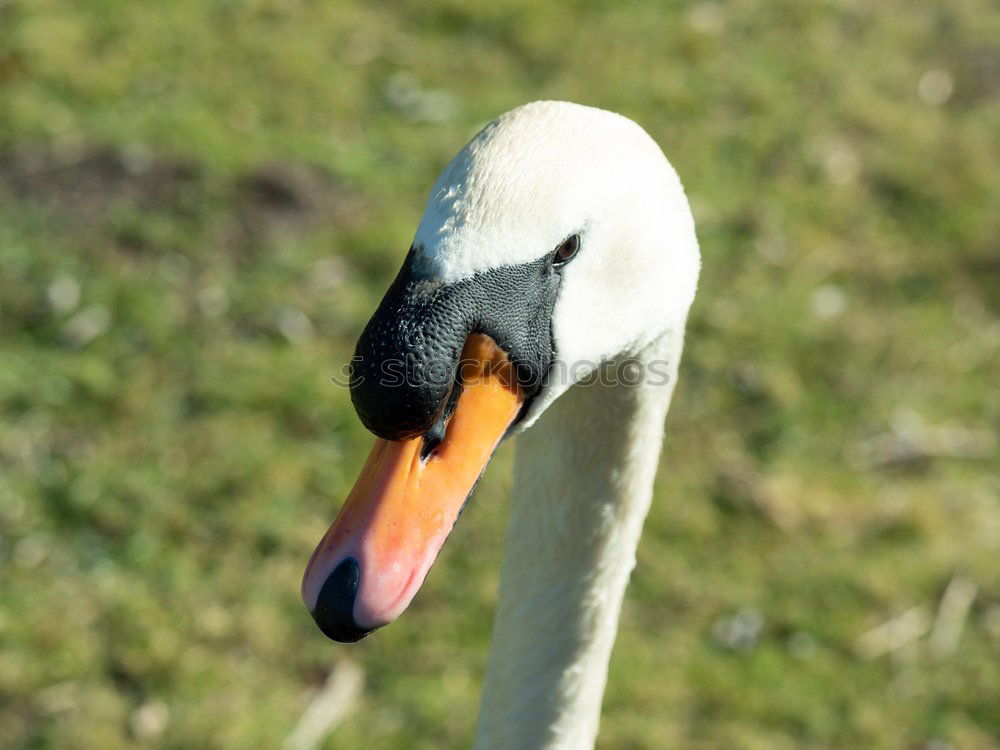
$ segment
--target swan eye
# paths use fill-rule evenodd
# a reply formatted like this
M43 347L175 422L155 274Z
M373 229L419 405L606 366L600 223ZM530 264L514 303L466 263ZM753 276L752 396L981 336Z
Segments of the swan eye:
M577 254L580 244L580 239L579 234L573 234L561 243L556 249L553 256L553 265L557 267L565 264L573 258Z

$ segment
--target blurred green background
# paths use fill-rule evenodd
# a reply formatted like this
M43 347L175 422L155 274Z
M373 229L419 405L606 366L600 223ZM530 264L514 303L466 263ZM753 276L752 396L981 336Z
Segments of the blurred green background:
M359 666L365 683L324 748L465 748L472 737L496 591L512 451L502 448L416 601L397 623L355 647L331 644L318 633L297 597L304 563L343 499L370 445L344 391L330 383L400 263L436 173L483 123L526 100L561 97L618 111L640 122L661 145L688 186L705 260L654 500L613 653L600 748L1000 748L1000 188L1000 11L994 0L776 2L409 2L0 0L0 746L13 748L280 747L338 663Z

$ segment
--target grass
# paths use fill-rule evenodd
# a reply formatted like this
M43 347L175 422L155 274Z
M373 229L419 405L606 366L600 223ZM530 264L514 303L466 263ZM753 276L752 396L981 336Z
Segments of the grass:
M493 607L511 461L510 445L501 450L413 607L393 626L353 648L320 638L297 597L304 562L350 486L370 443L344 392L330 383L401 260L436 172L484 121L528 99L564 98L622 111L657 138L686 183L697 217L705 262L654 501L612 661L600 748L997 748L1000 744L1000 390L1000 191L1000 14L991 1L917 2L538 3L433 2L364 3L6 0L0 11L0 747L276 747L288 734L333 664L348 654L367 676L361 703L327 741L327 747L465 748L472 735ZM916 607L932 621L948 583L957 577L977 587L955 651L935 656L925 636L876 659L860 656L860 635Z

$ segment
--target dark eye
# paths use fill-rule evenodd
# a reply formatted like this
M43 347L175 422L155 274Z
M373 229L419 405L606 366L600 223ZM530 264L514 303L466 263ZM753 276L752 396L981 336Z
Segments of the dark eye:
M579 234L573 234L561 243L555 250L552 261L554 266L562 266L572 259L578 252L580 244L580 239Z

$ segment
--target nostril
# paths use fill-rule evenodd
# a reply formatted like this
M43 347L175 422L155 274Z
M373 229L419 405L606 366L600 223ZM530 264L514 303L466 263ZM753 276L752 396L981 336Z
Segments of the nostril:
M430 428L424 433L420 456L422 461L426 461L429 456L433 454L446 437L448 424L457 407L459 397L463 389L461 381L461 369L461 362L456 374L456 380L449 394L444 408Z
M333 640L346 643L357 642L375 629L361 627L354 620L353 611L360 580L360 568L357 559L348 556L328 576L319 593L315 607L310 614L322 632Z
M423 436L420 453L421 460L425 461L437 448L444 440L446 433L447 424L445 419L439 419Z

